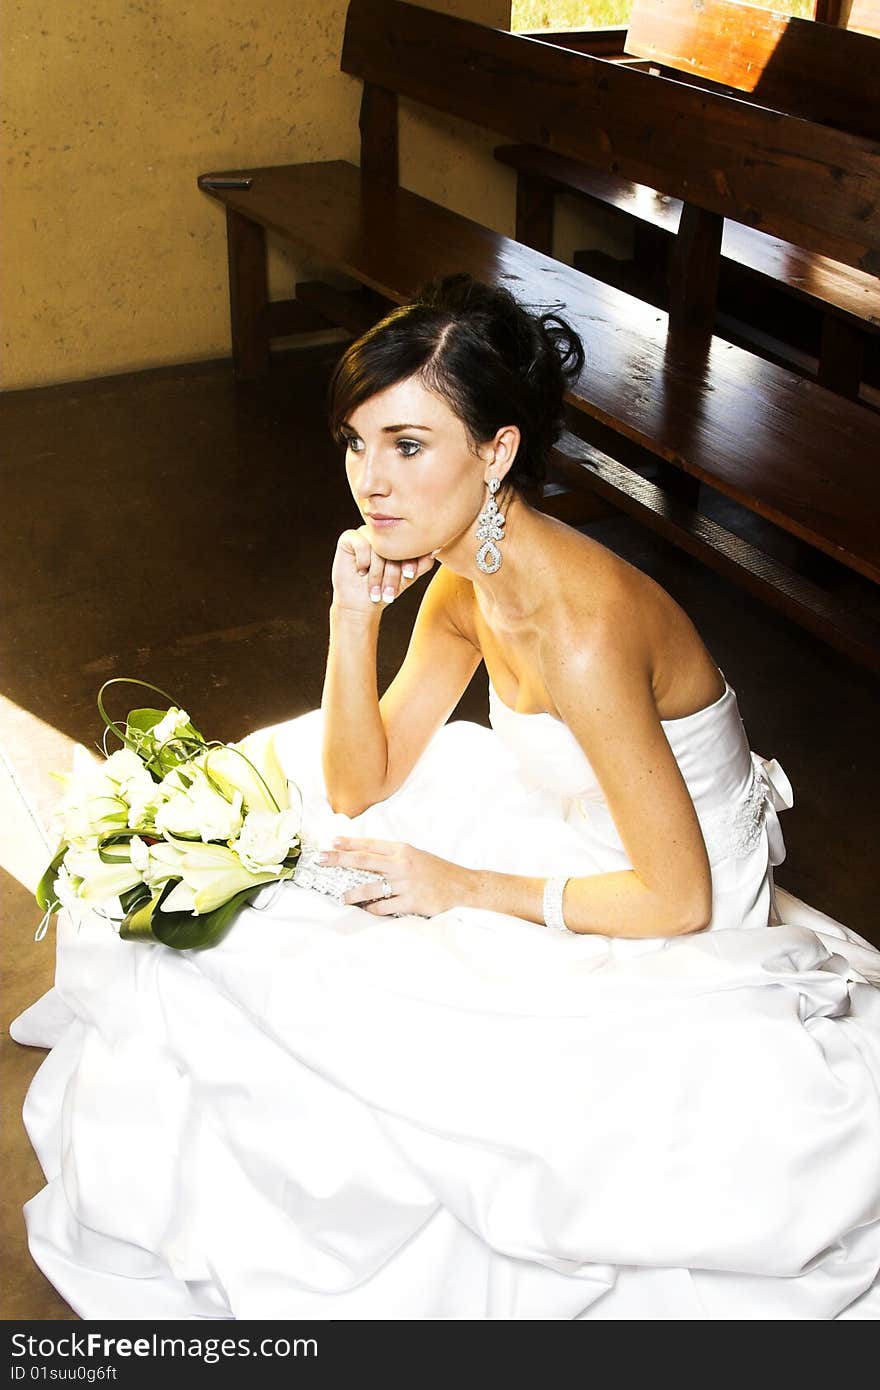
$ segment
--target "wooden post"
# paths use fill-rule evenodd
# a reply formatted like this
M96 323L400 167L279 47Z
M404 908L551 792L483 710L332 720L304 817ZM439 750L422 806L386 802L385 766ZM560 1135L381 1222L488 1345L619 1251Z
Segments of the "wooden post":
M519 171L517 175L515 240L552 257L555 201L554 193L546 182Z
M361 140L361 170L373 177L378 177L394 184L399 184L398 119L398 102L397 93L364 81L359 121Z
M827 311L823 316L818 372L818 382L827 388L851 399L858 399L863 370L864 348L864 335L852 324Z
M267 329L267 309L268 297L265 231L263 227L227 206L227 238L232 348L235 376L241 380L250 380L266 374L269 363L269 341Z
M671 333L682 333L709 338L714 331L722 233L724 220L720 214L708 211L685 202L682 207L679 229L670 257L670 305L669 328Z
M845 27L846 21L843 12L846 7L843 0L815 0L813 18L817 21L832 25Z

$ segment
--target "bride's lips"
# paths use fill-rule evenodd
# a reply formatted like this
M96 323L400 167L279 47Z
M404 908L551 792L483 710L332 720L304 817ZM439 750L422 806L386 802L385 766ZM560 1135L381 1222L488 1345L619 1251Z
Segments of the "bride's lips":
M399 523L403 519L398 517L378 513L372 514L367 513L367 519L374 525L383 529L391 527Z

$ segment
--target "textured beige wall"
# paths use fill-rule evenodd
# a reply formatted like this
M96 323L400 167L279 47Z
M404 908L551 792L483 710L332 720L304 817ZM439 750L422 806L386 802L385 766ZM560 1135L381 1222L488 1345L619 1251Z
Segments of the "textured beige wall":
M46 0L5 0L2 10L3 83L0 97L3 149L2 253L3 379L6 388L222 355L228 348L223 218L219 208L196 189L196 174L210 168L358 156L357 123L359 84L338 72L345 1L238 0L90 0L89 5Z
M229 351L223 211L195 187L198 172L229 167L338 158L359 162L358 115L361 83L339 72L346 0L137 0L91 0L88 5L55 0L6 0L0 11L2 174L0 217L1 385L9 389L224 355ZM478 157L455 147L445 123L405 114L402 123L402 180L407 185L480 215L488 199ZM317 270L275 241L270 252L270 292L275 298L289 295L294 280ZM502 27L509 22L510 0L436 0L429 6ZM509 192L501 220L512 217Z
M221 208L196 188L196 175L204 170L336 158L359 162L358 114L361 83L338 71L347 0L148 0L90 0L89 6L57 0L6 0L0 7L2 182L0 209L0 386L12 389L226 355L229 351L225 226ZM505 138L401 100L401 180L403 185L509 235L514 230L514 173L492 159L492 146ZM286 298L296 279L327 273L289 246L270 241L270 294ZM421 0L426 6L499 27L510 26L512 0ZM566 259L574 245L603 244L582 209L562 198L556 250Z

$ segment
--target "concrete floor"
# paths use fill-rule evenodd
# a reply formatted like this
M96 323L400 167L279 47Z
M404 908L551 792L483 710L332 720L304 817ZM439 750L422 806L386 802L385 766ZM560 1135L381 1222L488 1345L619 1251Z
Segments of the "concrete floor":
M265 383L236 387L227 361L9 394L0 399L4 516L0 568L7 609L0 639L5 677L0 702L0 795L4 965L2 1084L5 1101L2 1319L75 1317L33 1265L26 1248L20 1206L42 1186L41 1172L20 1125L21 1100L44 1053L8 1042L7 1023L52 984L53 934L40 945L31 940L39 915L30 892L46 860L44 828L58 791L48 772L67 768L72 740L93 745L102 731L94 700L101 681L123 674L149 680L172 693L207 734L227 740L319 704L325 651L330 562L337 533L358 521L323 416L327 375L341 348L336 344L278 356ZM616 517L590 525L590 533L653 575L688 610L736 692L753 749L780 760L794 787L797 803L781 819L789 853L777 881L880 945L875 905L875 863L878 842L877 680L627 519ZM414 597L391 607L383 623L380 680L388 682L402 657L416 605ZM486 722L486 678L478 673L459 709L460 715ZM110 701L118 713L133 703L123 688Z

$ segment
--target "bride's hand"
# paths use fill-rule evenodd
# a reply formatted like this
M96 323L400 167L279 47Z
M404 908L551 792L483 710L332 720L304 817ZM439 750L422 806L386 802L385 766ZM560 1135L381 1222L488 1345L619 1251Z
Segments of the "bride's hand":
M453 907L467 905L475 876L475 872L403 843L369 839L333 838L330 848L318 856L320 862L380 873L391 888L391 895L376 897L384 885L369 882L350 889L344 895L343 902L360 906L377 915L405 914L410 913L431 916Z
M429 571L435 562L432 554L399 561L386 560L374 550L368 538L366 526L344 531L338 540L332 569L333 601L338 607L363 613L374 612L384 604L390 603L421 576Z

